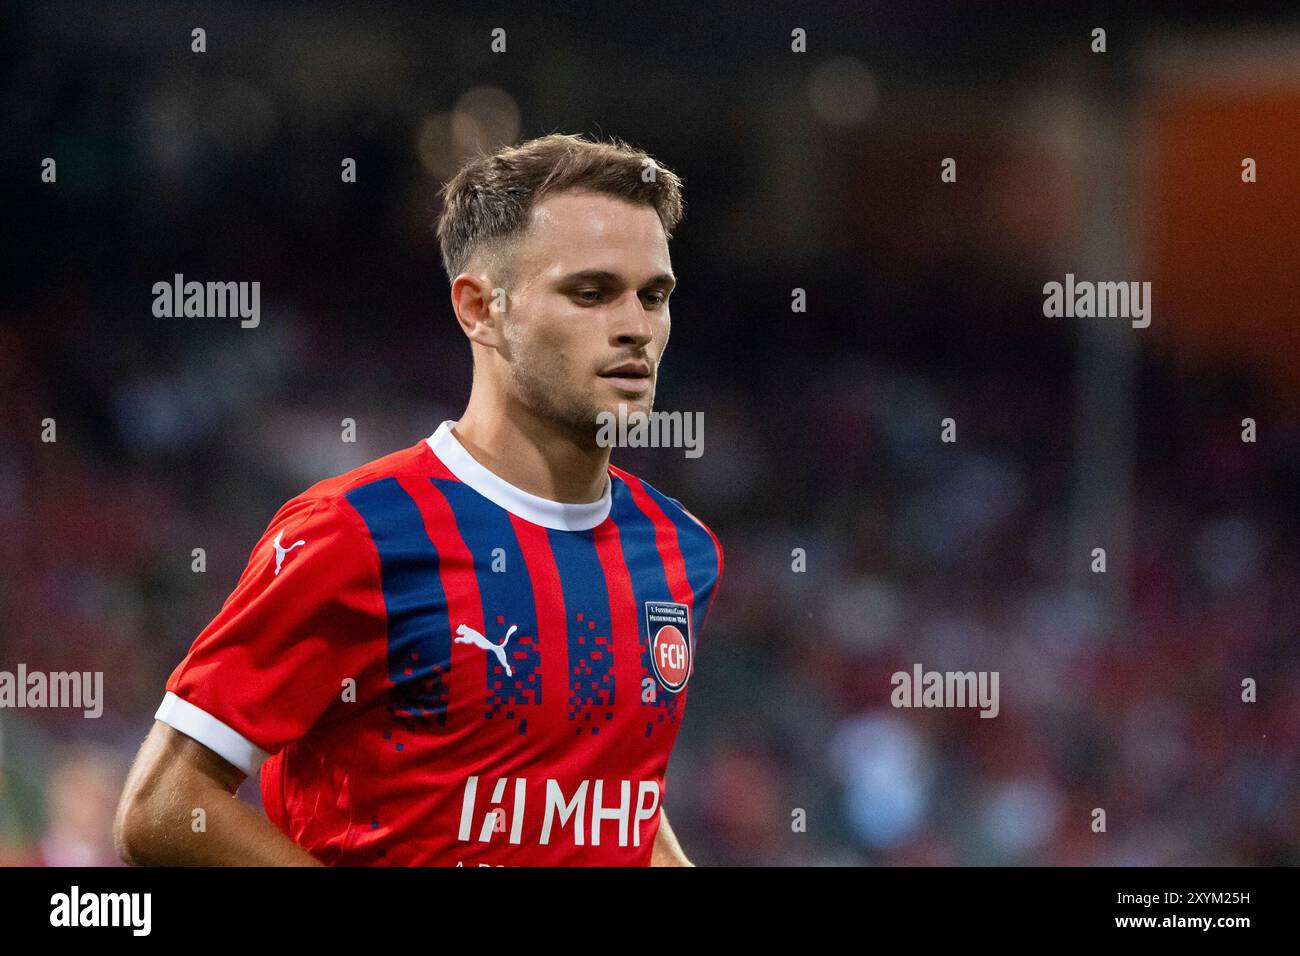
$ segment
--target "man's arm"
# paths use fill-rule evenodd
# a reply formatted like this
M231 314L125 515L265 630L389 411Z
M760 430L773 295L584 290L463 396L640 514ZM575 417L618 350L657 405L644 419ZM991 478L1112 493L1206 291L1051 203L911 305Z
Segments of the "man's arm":
M666 814L661 811L660 816L660 824L652 851L651 866L681 866L685 867L694 866L687 858L669 824Z
M114 837L118 852L127 863L140 866L204 865L315 866L322 864L287 837L261 813L234 795L246 775L208 748L162 722L155 722L132 766L115 816ZM195 833L194 809L204 810L204 830Z

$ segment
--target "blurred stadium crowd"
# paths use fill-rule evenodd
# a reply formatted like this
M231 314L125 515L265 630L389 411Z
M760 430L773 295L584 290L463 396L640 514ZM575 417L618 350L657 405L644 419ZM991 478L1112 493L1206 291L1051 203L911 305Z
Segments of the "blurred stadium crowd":
M649 457L640 470L711 520L728 550L728 576L704 636L666 800L683 841L701 863L1293 863L1297 860L1300 709L1296 595L1300 580L1293 507L1300 421L1286 423L1291 443L1242 444L1235 415L1241 392L1203 408L1169 384L1144 407L1178 410L1176 420L1153 414L1134 507L1139 540L1131 570L1117 570L1132 593L1132 617L1109 629L1089 588L1071 586L1062 569L1068 431L1057 426L1062 410L1015 366L983 369L953 389L936 388L915 370L843 359L825 363L799 392L727 392L670 374L706 414L706 453L698 463ZM96 427L68 415L56 446L13 441L48 409L61 407L61 381L37 353L40 335L5 340L6 437L1 560L5 659L36 669L104 670L109 709L97 722L51 712L5 712L0 808L5 861L110 862L109 823L124 764L143 733L167 673L231 587L262 524L320 459L308 450L338 446L335 402L286 410L256 402L256 385L229 383L232 409L266 409L228 439L186 416L186 381L137 373L84 386L94 404L110 411ZM919 662L936 669L1001 671L1002 714L989 722L968 711L896 711L887 706L890 674ZM457 409L386 405L393 448ZM147 392L149 414L189 423L186 435L125 454L143 436L135 392ZM427 374L438 380L463 375L464 358L448 349ZM951 410L963 431L954 447L937 442L939 410ZM1113 839L1090 832L1090 811L1105 807ZM1260 682L1259 704L1238 703L1242 676ZM377 436L346 453L359 461L388 446ZM208 572L192 573L190 548L206 547ZM284 367L311 359L307 351L274 353ZM807 549L807 573L790 571L794 547ZM795 825L795 808L807 813L807 833ZM1273 510L1284 488L1291 513ZM1172 419L1179 434L1157 438Z
M504 69L459 49L436 77L408 55L421 36L325 19L286 56L240 35L239 55L266 75L156 56L167 15L146 38L118 37L74 66L52 65L71 43L51 22L31 12L5 104L8 127L27 154L62 156L59 193L21 190L3 244L16 276L0 307L0 666L105 672L106 709L98 721L59 711L0 711L0 864L114 864L110 820L127 762L148 728L168 674L232 588L255 540L280 503L314 481L418 440L460 411L469 386L469 351L453 329L431 232L438 183L470 149L550 129L617 133L645 147L685 176L688 214L672 252L680 281L658 406L706 413L704 455L694 461L668 450L616 453L615 460L679 499L713 526L726 548L727 571L701 644L664 803L686 850L698 864L1300 864L1300 414L1239 360L1182 365L1164 348L1143 348L1137 374L1127 552L1099 576L1071 538L1078 449L1074 332L1036 311L1045 262L1031 251L1071 227L1011 175L983 177L982 203L946 220L930 199L900 210L897 194L916 184L880 181L896 160L877 135L920 151L932 134L908 101L844 61L781 101L773 78L755 79L717 116L730 87L667 72L655 94L679 103L678 114L649 117L634 96L581 83L584 72L610 66L614 51L519 58ZM262 325L152 318L150 286L173 275L263 281ZM1001 714L891 709L890 674L919 662L928 669L1000 671ZM1021 134L978 122L952 136L999 169L985 139ZM357 155L362 176L351 193L337 185L337 155ZM809 289L810 314L789 314L790 287ZM844 117L867 90L879 113ZM1260 441L1241 441L1242 418L1259 420ZM357 420L358 443L340 442L342 418ZM958 442L939 442L942 418L957 421ZM1241 703L1241 680L1258 681L1258 703ZM38 440L45 417L57 421L57 443ZM346 60L346 84L318 80ZM1107 833L1093 833L1093 808L1106 810ZM793 549L806 550L807 571L792 571ZM193 548L205 549L206 572L192 571ZM493 78L467 95L465 77Z

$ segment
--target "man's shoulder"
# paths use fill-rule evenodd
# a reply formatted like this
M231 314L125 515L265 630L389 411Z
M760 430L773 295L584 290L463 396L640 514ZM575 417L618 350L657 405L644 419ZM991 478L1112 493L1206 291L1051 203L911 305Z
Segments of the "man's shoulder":
M620 480L632 490L634 498L643 496L656 504L675 525L688 522L698 526L716 541L716 536L706 523L690 510L678 499L659 490L649 482L611 464L608 469L612 476Z
M681 501L658 490L649 483L612 465L608 467L612 478L622 482L631 498L632 506L643 512L657 508L676 530L676 540L686 567L687 574L694 587L707 587L710 597L721 580L725 563L724 549L718 537L706 523L683 505Z
M338 506L352 493L380 482L389 480L398 481L410 477L429 477L434 474L439 463L429 448L427 441L423 439L418 443L385 455L338 475L321 480L286 501L281 509L281 513L288 511L310 511L320 514L340 512Z

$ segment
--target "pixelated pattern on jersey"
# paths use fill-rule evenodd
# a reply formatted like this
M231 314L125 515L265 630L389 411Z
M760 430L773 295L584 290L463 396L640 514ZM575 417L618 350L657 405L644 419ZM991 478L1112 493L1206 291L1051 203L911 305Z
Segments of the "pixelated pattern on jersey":
M527 731L527 715L516 712L513 708L542 704L541 658L537 637L537 613L527 567L507 512L460 481L436 478L431 480L450 505L460 537L471 554L488 633L484 637L499 645L512 625L518 628L504 648L511 672L509 676L494 654L486 654L485 716L490 719L504 711L506 720L519 720L520 734ZM504 560L504 571L492 570L497 556Z
M425 727L434 719L442 727L446 721L449 691L445 678L451 661L451 634L439 572L437 552L425 531L418 508L394 478L389 477L347 491L345 498L365 521L380 558L381 585L387 612L389 678L394 685L389 707L396 718Z
M566 619L567 652L569 688L569 720L580 722L575 733L599 734L602 722L612 720L615 695L613 644L611 637L609 601L606 580L596 549L594 532L549 531L548 537L556 565L563 570L561 581Z
M511 671L509 675L495 656L489 658L485 717L490 719L509 705L541 704L540 652L535 634L516 631L507 644L505 651ZM508 631L506 615L496 615L496 626L490 639L495 643L502 641L495 633ZM517 719L514 710L507 710L505 716L507 720ZM520 734L526 731L526 718L520 718Z

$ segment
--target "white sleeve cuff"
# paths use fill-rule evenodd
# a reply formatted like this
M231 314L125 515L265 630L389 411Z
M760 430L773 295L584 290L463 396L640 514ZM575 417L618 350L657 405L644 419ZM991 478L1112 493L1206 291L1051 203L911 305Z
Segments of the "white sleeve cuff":
M167 692L154 718L165 723L208 748L250 776L256 772L260 766L270 755L223 722L171 692Z

